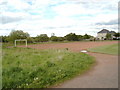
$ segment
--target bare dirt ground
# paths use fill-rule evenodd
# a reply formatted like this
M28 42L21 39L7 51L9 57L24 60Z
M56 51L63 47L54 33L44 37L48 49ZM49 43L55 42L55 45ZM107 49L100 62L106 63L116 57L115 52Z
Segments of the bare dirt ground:
M77 52L80 52L80 50L91 48L99 46L102 46L111 44L118 43L118 41L100 41L98 42L77 42L63 43L57 43L43 44L39 44L29 45L27 46L31 48L42 49L52 49L53 47L53 49L57 48L58 49L65 48L69 48L69 50ZM20 46L23 47L25 46Z
M64 83L61 84L56 86L53 86L53 88L118 88L118 56L116 55L109 55L105 54L95 53L88 52L87 54L88 54L95 57L96 59L96 64L95 66L90 69L92 70L87 71L87 72L72 79L64 82ZM69 50L77 52L81 52L79 51L99 46L107 45L111 44L118 43L117 41L102 41L100 42L79 42L65 43L49 44L43 44L29 45L28 47L32 48L41 49L60 48L69 48Z

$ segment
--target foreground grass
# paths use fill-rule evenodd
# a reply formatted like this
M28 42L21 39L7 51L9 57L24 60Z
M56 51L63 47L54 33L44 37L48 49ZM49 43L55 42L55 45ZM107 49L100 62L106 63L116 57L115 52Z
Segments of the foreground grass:
M83 53L76 53L70 52L66 50L46 50L42 51L34 49L26 48L3 48L3 63L2 61L3 67L3 88L46 88L54 84L59 83L67 79L69 79L78 74L80 74L89 69L90 67L94 62L94 58Z
M99 47L93 48L87 49L92 52L96 52L108 54L118 55L118 44L114 44L112 45L107 45Z
M0 89L2 89L2 43L0 41Z

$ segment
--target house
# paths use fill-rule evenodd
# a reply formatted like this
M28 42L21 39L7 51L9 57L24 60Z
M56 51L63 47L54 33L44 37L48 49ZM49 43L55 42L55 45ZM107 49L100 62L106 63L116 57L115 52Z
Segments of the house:
M115 37L113 35L117 32L113 31L110 31L106 29L103 29L97 33L97 39L100 40L106 40L106 36L108 33L112 35L112 39Z

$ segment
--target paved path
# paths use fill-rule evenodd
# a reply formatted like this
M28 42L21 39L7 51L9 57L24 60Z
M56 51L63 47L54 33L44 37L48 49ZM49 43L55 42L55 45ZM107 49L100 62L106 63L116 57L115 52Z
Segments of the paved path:
M103 54L95 53L87 53L95 57L97 62L95 66L92 68L91 69L91 70L82 75L76 77L71 80L66 81L60 85L53 87L56 88L118 88L118 56L112 55Z

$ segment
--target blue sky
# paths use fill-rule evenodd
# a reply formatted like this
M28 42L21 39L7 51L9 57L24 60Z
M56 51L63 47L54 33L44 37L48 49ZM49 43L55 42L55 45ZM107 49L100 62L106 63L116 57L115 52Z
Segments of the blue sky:
M0 35L9 35L9 33L13 30L24 30L22 31L27 32L32 36L36 36L40 34L48 34L48 36L51 36L51 33L55 33L55 35L59 36L63 36L67 34L72 32L73 33L84 35L85 33L90 34L94 36L96 36L98 31L99 31L104 28L109 30L118 31L118 27L117 23L118 19L118 1L120 0L0 0L0 9L1 7L0 16L1 20L0 27Z

